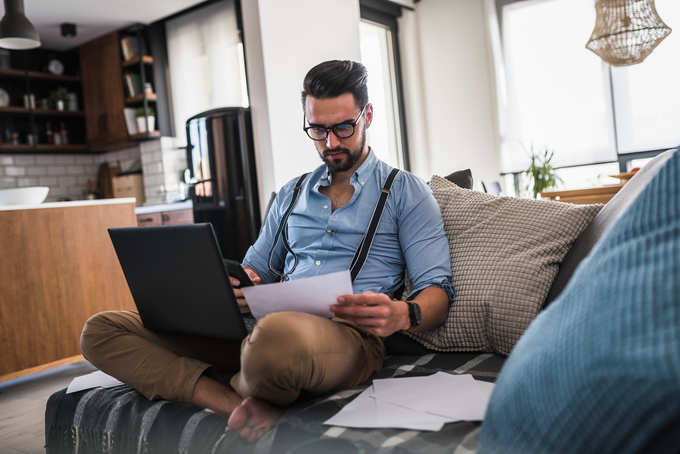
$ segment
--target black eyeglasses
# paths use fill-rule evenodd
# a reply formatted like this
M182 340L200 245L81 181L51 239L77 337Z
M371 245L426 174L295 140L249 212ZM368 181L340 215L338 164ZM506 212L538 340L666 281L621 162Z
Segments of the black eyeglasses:
M305 126L306 122L306 115L303 115L303 129L312 140L319 141L325 141L327 138L330 131L332 131L338 138L343 139L351 137L354 134L356 126L364 112L366 108L367 103L354 121L347 121L333 125L327 128L322 126L316 125Z

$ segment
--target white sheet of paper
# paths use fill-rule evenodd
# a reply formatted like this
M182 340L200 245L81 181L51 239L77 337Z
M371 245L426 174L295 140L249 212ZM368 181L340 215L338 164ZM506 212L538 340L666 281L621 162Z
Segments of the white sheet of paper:
M243 288L243 292L253 316L258 319L269 313L276 312L302 312L327 317L333 316L329 310L330 305L335 304L338 296L353 293L349 270L279 283L257 285Z
M494 384L475 380L470 374L460 375L454 375L442 372L438 372L432 375L424 377L410 377L373 380L373 396L377 399L414 410L444 417L451 421L482 421L484 416Z
M77 377L72 380L67 389L66 394L68 394L80 391L97 387L108 388L124 384L120 381L111 376L100 371L96 371L89 374Z
M339 412L323 423L327 425L360 428L395 428L428 431L439 431L447 421L446 418L426 413L420 412L379 400L371 396L371 387L369 387Z

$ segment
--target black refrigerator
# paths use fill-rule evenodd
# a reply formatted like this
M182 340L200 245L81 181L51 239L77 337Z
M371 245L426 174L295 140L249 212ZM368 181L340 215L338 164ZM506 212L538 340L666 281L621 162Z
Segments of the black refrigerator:
M260 225L260 214L250 111L246 108L231 107L215 109L198 114L188 119L186 123L187 145L187 161L189 172L190 195L193 203L194 219L196 223L207 222L213 226L224 257L235 260L241 261L250 245L256 240Z

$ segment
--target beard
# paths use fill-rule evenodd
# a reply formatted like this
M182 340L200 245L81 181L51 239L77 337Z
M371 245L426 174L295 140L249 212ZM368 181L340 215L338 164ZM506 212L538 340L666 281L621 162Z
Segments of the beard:
M353 150L343 147L337 147L325 150L319 153L322 160L327 166L331 172L343 172L352 168L361 158L366 141L365 129L363 129L360 145L357 149Z

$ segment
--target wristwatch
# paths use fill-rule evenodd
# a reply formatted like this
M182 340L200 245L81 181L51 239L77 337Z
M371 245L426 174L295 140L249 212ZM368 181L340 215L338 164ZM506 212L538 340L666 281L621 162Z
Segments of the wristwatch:
M420 307L417 303L406 301L406 303L408 306L410 324L410 328L418 327L422 322L422 316Z

